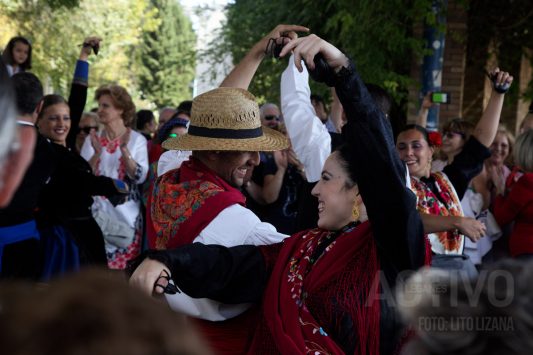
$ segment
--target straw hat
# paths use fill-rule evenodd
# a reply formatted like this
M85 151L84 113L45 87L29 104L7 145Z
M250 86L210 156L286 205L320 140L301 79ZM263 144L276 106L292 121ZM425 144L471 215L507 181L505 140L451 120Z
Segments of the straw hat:
M261 125L259 108L254 96L245 89L222 87L210 91L198 96L193 100L190 123L188 133L184 135L167 139L162 146L168 150L208 150L231 151L274 151L288 148L289 144L287 138L281 133Z

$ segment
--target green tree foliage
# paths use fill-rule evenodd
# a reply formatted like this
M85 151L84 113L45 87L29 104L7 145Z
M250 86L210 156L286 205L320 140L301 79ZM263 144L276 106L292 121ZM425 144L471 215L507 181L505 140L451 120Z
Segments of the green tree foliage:
M143 31L153 30L158 24L155 15L156 11L149 8L148 0L81 0L77 3L71 0L38 1L26 0L0 0L0 19L6 19L5 28L9 29L10 35L23 35L31 40L33 48L33 71L43 82L47 91L67 95L69 89L75 64L84 38L91 35L96 35L103 38L99 55L90 57L91 68L90 77L91 90L105 83L115 82L126 87L134 99L138 98L137 77L141 64L136 60L135 51L139 44ZM10 37L2 36L0 45L5 45Z
M192 24L184 14L180 5L176 0L151 0L151 7L157 10L157 17L159 21L159 25L154 31L144 32L138 53L141 64L139 76L139 83L143 97L155 103L158 107L167 106L175 106L181 101L192 98L191 84L195 73L195 49L196 37L192 29Z
M228 6L227 23L223 31L224 43L213 50L219 57L220 52L227 51L233 55L234 61L238 62L252 45L278 23L292 23L307 26L314 33L334 43L355 59L359 70L366 81L387 87L398 100L405 96L406 88L411 82L409 74L413 56L421 56L424 52L424 42L412 34L413 24L425 21L435 22L434 15L430 12L432 0L327 0L323 1L297 0L237 0ZM277 101L279 97L279 77L287 62L270 59L264 61L250 89L253 93L270 101ZM324 88L316 86L312 91L321 92Z
M499 65L503 68L517 68L523 54L527 55L532 52L523 52L523 48L533 49L533 3L529 0L469 0L469 38L475 39L475 43L468 43L472 45L488 44L491 40L494 45L496 53L489 54L495 54L498 59ZM510 97L515 98L512 100L506 99L507 102L512 102L518 98L519 94L519 85L512 85L511 92L505 97ZM533 99L533 77L529 82L525 97L528 100ZM529 57L530 60L533 66L533 57ZM515 80L518 79L515 72Z

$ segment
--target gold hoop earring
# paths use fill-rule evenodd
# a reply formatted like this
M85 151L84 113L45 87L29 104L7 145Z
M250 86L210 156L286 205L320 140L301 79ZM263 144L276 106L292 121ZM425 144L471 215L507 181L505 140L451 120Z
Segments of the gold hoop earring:
M352 216L355 221L357 221L358 220L360 216L359 209L356 203L354 203L352 210Z

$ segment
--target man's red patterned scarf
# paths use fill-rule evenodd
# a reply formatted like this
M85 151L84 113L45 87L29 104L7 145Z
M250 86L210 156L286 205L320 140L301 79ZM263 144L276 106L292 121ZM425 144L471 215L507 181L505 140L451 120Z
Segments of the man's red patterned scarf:
M150 243L150 247L158 249L168 249L191 243L210 222L224 209L234 204L245 205L245 198L239 190L231 186L214 172L208 168L197 159L191 158L191 160L184 162L179 169L170 171L158 178L154 185L151 207L148 214L151 219L155 232L155 240Z

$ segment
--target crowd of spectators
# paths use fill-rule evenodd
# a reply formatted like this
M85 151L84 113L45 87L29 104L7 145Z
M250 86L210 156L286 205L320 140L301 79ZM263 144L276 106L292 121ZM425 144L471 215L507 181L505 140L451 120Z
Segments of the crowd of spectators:
M490 71L491 96L481 117L458 118L444 123L440 132L426 129L431 93L424 96L416 122L406 125L392 114L393 99L382 86L364 83L357 70L357 58L352 59L302 26L278 25L248 51L218 88L169 107L138 109L128 89L113 83L96 88L94 101L87 97L90 84L89 57L106 42L98 37L87 37L81 45L68 97L44 93L41 80L32 73L32 43L24 37L13 37L2 52L0 75L0 340L10 354L126 353L135 354L345 353L362 354L533 354L530 280L533 254L533 112L524 117L517 133L502 125L499 117L514 76L496 67ZM263 59L271 55L289 58L280 79L280 103L260 103L247 89ZM310 91L309 77L331 88L331 102ZM474 326L457 323L461 317L475 321ZM489 321L499 320L497 330L489 331ZM470 291L480 289L477 300Z

